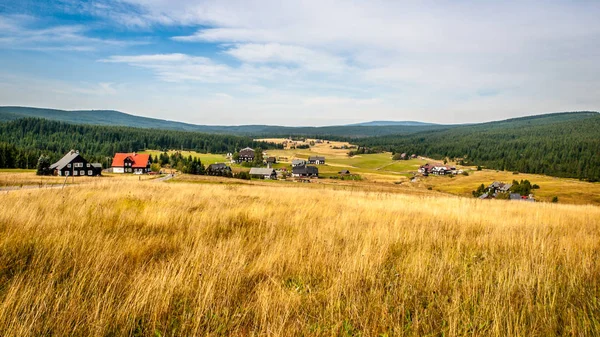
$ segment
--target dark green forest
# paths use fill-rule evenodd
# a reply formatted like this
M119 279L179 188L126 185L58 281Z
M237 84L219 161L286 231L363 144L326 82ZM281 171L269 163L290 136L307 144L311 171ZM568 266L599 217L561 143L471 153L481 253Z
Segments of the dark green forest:
M376 137L357 140L359 145L382 151L416 154L440 160L447 158L456 159L472 165L479 165L493 169L543 174L560 177L569 177L596 181L600 181L600 114L593 112L580 112L576 113L560 113L514 119L497 122L455 127L451 129L422 132L413 135Z
M278 145L254 141L248 137L177 131L108 126L79 125L34 118L27 118L0 123L0 168L35 168L40 155L45 154L49 156L52 162L56 161L71 149L78 149L88 161L99 162L106 166L116 152L131 152L149 149L167 150L174 149L191 150L203 153L219 153L234 152L240 148L249 147L266 149L279 147Z

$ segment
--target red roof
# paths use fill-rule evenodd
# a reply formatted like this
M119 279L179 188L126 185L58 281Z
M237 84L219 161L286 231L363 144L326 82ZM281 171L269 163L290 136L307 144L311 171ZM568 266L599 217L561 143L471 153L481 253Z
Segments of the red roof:
M146 168L148 164L149 160L149 154L124 153L116 153L113 159L112 167L125 167L124 162L126 158L130 158L133 162L132 167L135 168Z

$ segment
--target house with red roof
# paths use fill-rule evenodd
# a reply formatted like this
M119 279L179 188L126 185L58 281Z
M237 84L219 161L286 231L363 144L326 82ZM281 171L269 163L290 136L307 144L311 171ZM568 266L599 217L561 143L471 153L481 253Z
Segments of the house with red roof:
M142 174L150 172L150 154L124 153L116 153L113 159L112 165L112 169L113 173L131 173Z

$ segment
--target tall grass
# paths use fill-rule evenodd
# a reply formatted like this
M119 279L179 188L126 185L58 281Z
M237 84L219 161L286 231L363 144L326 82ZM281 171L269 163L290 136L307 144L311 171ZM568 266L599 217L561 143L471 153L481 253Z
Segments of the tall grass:
M125 335L152 336L234 335L457 336L505 336L600 335L600 211L599 207L475 200L463 198L419 196L278 186L171 184L151 182L124 182L117 184L103 181L64 190L20 191L0 194L0 336L102 336Z

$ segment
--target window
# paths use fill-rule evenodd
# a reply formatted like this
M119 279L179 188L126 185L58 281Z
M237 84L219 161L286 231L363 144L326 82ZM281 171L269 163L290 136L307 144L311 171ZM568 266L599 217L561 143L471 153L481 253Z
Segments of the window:
M88 164L87 162L86 167L89 168L90 166L89 162Z
M71 164L70 163L66 166L69 168L71 168Z
M86 171L82 170L80 171L80 175L85 176L85 172Z
M74 163L74 167L83 167L83 163Z
M78 174L78 171L74 171L73 174L75 176L79 175Z
M93 175L93 171L92 170L88 170L88 175L91 176Z
M68 172L67 170L65 173L66 176L69 176L70 174L69 170Z

